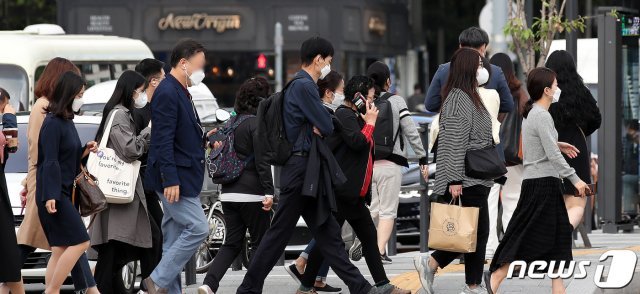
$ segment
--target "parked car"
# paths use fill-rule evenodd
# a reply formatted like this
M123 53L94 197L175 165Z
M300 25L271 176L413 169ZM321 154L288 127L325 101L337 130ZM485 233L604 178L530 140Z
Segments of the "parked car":
M81 109L84 115L101 115L104 107L114 92L117 80L112 80L97 84L86 89L86 90L83 96L85 102ZM214 114L219 107L215 97L206 85L202 83L196 86L187 88L193 99L193 102L199 116L203 122L214 122L215 118Z
M16 232L24 217L20 197L20 192L23 188L22 181L27 176L28 162L27 138L28 112L24 112L17 115L18 129L18 136L20 144L17 152L8 158L5 168L5 172L10 199L15 220ZM29 256L23 267L22 272L23 279L25 283L44 283L45 274L48 261L51 255L50 251L42 250L38 249ZM100 118L96 117L74 116L74 122L82 143L93 140L98 127L100 123Z

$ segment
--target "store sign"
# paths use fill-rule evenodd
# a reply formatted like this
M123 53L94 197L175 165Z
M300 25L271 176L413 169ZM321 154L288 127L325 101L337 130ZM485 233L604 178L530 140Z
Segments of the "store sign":
M309 30L309 24L308 26L309 16L306 14L295 14L293 15L289 15L288 17L289 23L288 27L288 31L297 32L308 32Z
M181 30L214 30L219 33L222 33L228 30L238 30L241 26L241 22L240 15L209 15L205 13L195 13L191 15L174 15L174 13L170 13L158 21L158 28L163 31L168 29Z
M385 20L381 17L377 16L371 16L369 19L368 26L369 32L383 37L387 29Z
M89 18L89 23L87 26L87 32L93 33L104 32L109 32L107 33L113 32L113 28L111 24L111 15L90 15Z

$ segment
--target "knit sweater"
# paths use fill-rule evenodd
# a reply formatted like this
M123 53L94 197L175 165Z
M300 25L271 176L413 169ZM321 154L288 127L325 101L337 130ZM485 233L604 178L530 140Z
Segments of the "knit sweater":
M546 177L567 178L574 184L580 181L574 169L569 166L565 160L558 146L558 134L554 126L554 122L550 113L541 106L535 104L523 121L522 126L522 137L523 159L524 170L523 179L529 179Z

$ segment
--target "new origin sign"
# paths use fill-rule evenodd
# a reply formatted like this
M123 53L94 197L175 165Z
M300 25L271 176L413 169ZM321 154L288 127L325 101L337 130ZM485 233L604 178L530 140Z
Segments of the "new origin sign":
M210 15L206 13L194 13L190 15L174 15L174 13L170 13L158 21L158 28L163 31L168 29L179 30L214 30L218 33L222 33L228 30L238 30L241 26L241 19L240 15Z

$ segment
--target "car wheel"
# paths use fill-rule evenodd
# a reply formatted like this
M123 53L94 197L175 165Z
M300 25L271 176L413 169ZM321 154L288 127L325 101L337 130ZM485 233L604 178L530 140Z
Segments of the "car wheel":
M132 261L124 265L121 269L121 274L114 277L114 291L117 293L135 293L135 284L137 275L138 267L138 261Z
M226 224L222 213L216 210L212 213L211 217L208 221L209 225L209 234L203 243L201 244L196 253L196 273L205 273L208 269L217 253L224 242L226 237ZM206 212L208 216L208 212Z

